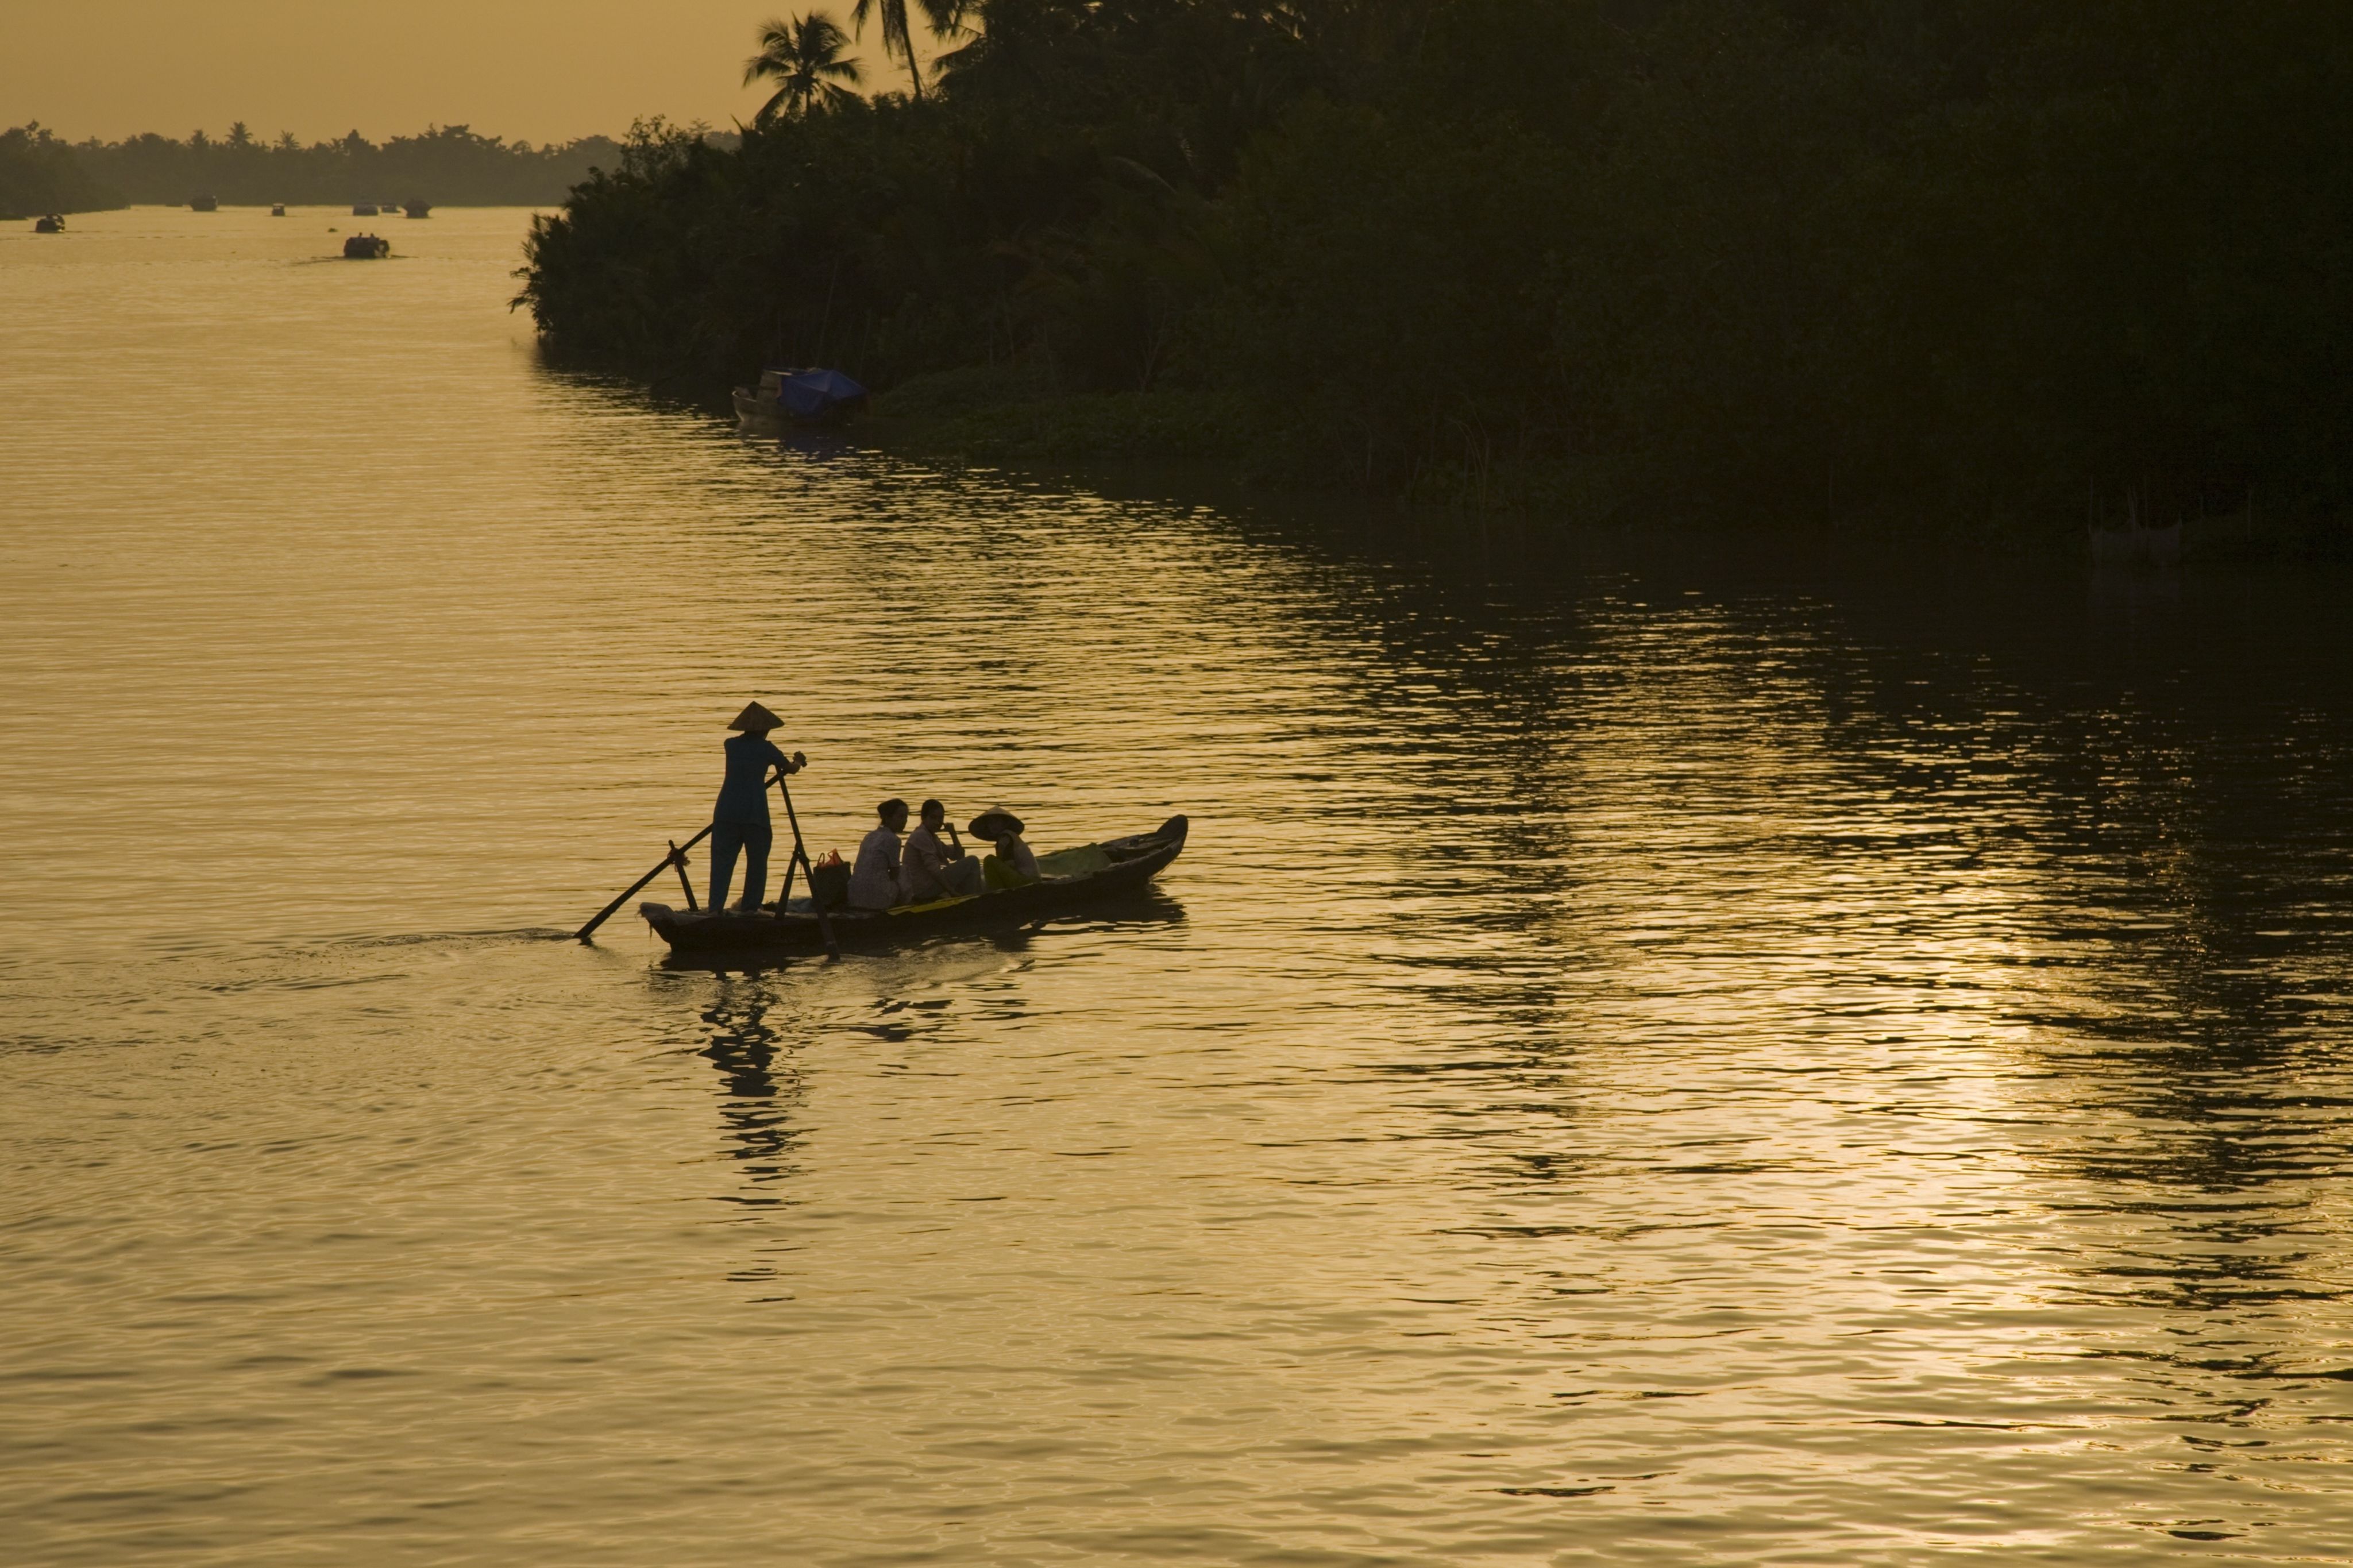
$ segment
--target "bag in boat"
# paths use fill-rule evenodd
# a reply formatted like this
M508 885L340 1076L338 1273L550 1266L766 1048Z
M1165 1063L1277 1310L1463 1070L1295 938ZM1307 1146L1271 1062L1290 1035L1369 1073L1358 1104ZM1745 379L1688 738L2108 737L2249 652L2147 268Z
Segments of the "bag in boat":
M847 904L851 872L837 851L830 851L810 868L809 879L813 901L819 910L831 910Z

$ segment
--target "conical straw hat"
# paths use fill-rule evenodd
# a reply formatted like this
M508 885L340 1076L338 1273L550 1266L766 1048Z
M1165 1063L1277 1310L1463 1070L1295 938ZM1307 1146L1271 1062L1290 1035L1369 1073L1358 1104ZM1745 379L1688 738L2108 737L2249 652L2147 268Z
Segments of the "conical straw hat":
M757 732L763 732L781 728L782 721L757 700L750 702L727 727L732 730Z
M976 837L994 840L1008 831L1017 836L1025 831L1026 825L1001 805L994 805L971 820L965 830Z

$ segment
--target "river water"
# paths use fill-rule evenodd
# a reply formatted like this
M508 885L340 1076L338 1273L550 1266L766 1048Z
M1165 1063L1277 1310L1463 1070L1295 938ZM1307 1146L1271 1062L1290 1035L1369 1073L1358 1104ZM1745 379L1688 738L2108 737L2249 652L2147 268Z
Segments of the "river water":
M136 210L0 234L0 1559L21 1564L1415 1563L2347 1561L2353 1549L2353 1331L2347 974L2353 946L2353 645L2343 578L2282 572L2087 579L2082 568L1582 535L1540 557L1494 531L1075 480L947 469L846 445L753 443L709 416L542 366L510 297L523 214L454 210L389 225L391 261L331 262L339 215ZM1044 848L1193 816L1192 843L1153 895L1039 930L746 973L681 969L626 914L586 947L559 938L707 816L724 720L754 696L787 716L813 847L850 850L885 794L1015 806Z

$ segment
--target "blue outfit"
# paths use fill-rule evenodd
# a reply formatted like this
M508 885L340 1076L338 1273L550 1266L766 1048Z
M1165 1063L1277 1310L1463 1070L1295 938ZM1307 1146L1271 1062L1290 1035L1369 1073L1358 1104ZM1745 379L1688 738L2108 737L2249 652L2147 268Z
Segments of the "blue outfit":
M714 804L709 907L723 909L738 854L746 856L744 903L756 909L765 898L767 861L773 842L765 784L770 770L788 771L788 758L763 735L745 733L733 736L724 742L725 770L723 786Z

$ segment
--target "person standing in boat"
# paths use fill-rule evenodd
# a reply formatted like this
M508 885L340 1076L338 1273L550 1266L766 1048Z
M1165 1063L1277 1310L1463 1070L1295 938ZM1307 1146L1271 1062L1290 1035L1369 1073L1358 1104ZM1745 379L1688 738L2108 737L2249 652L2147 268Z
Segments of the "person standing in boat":
M855 860L847 901L854 908L877 910L887 910L905 900L902 893L900 836L906 826L909 810L904 801L895 797L882 801L877 808L879 826L863 838Z
M725 772L714 807L712 843L709 908L723 910L738 854L745 858L745 875L740 908L756 910L764 901L768 858L773 843L766 784L771 768L786 776L807 765L803 752L787 757L766 738L782 721L754 700L727 727L740 732L724 742Z

